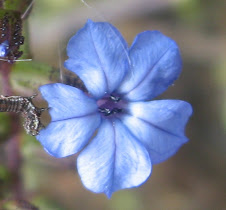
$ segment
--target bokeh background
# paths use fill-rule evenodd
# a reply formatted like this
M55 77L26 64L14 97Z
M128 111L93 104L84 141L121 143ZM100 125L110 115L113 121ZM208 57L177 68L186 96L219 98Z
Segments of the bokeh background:
M27 36L32 57L34 62L54 67L54 71L59 73L62 68L62 63L65 58L65 48L68 40L77 30L83 26L88 18L98 21L108 21L117 27L130 45L137 33L147 30L158 30L175 40L180 47L183 60L183 71L178 81L158 98L165 99L179 99L187 101L192 104L194 111L186 129L186 134L190 141L179 150L177 154L168 160L158 165L154 165L152 174L145 184L137 188L116 192L109 201L105 195L92 193L84 188L76 171L76 156L60 159L54 158L45 153L35 138L28 136L21 129L21 152L22 156L21 169L21 179L25 200L42 210L81 210L85 209L102 210L188 210L192 209L219 210L226 209L226 126L226 29L225 25L226 15L226 5L224 1L218 0L106 0L85 1L90 5L88 6L78 0L36 0L32 10L25 22L28 31ZM10 174L6 169L8 143L4 140L0 146L0 200L5 201L13 196L13 188L11 184ZM32 207L28 205L20 205L20 209L32 209ZM37 97L37 103L42 105L41 97ZM11 205L10 210L17 207Z

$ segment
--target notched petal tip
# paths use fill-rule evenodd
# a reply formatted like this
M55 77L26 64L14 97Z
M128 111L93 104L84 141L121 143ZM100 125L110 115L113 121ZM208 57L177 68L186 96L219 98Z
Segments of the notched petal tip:
M42 86L39 88L41 93L43 97L48 103L50 110L49 112L53 121L70 119L74 117L79 117L84 116L91 113L97 113L98 108L95 100L86 95L84 92L77 88L67 85L59 83L54 83L56 84L50 84Z
M100 115L94 113L94 115L79 117L81 118L74 118L66 120L51 122L45 129L41 130L38 136L35 137L39 140L47 152L55 157L65 157L76 153L80 151L88 142L101 122Z
M133 43L130 49L129 54L131 59L132 65L131 71L126 76L123 82L118 90L119 93L124 94L124 98L131 101L136 101L149 100L155 97L165 91L178 77L181 71L182 65L182 60L180 54L179 49L175 41L159 32L160 31L145 31L145 32L138 34Z
M85 26L76 33L70 40L67 47L67 52L69 59L65 63L65 67L70 70L77 74L84 83L89 92L96 98L100 98L107 93L109 94L115 90L119 85L124 77L128 69L129 64L128 48L126 43L120 33L115 27L108 23L104 22L95 22L88 20Z
M106 120L102 122L102 124L96 137L92 141L80 154L77 160L78 172L85 187L90 190L96 193L105 193L109 199L114 192L122 189L136 187L145 182L150 175L151 171L151 164L148 152L145 148L126 128L120 121L114 121L114 123Z
M40 87L40 91L45 100L48 102L50 109L51 122L46 128L42 129L37 137L36 137L41 143L48 153L56 157L63 157L71 155L76 153L82 149L86 144L89 140L99 125L101 120L100 115L97 110L97 105L95 100L86 95L80 90L76 88L66 85L59 83L54 84L50 84Z
M128 115L123 116L123 122L128 128L146 147L149 152L151 159L153 164L159 163L167 159L177 152L182 145L188 141L188 140L184 133L185 126L188 120L192 113L192 108L190 104L186 102L178 100L157 100L159 101L142 102L138 102L130 103L128 110Z

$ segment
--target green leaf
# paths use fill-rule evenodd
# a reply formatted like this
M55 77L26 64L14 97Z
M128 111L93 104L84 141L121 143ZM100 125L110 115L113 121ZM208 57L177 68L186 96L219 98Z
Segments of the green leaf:
M23 95L29 93L29 95L31 95L35 93L39 87L40 86L45 84L57 82L59 77L59 71L48 65L47 64L39 63L31 61L32 62L16 62L13 66L12 71L10 76L11 84L12 88L18 93L16 94Z

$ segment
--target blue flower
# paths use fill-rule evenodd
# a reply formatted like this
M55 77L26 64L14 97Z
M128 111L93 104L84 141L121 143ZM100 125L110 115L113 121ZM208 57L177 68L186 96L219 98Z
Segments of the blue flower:
M7 55L9 47L9 44L7 40L3 42L0 44L0 57L5 57Z
M118 30L110 24L105 22L93 22L89 19L85 26L69 40L67 51L69 59L65 63L65 67L78 75L83 81L89 93L67 85L58 83L45 85L40 87L41 94L48 103L50 108L51 122L37 137L47 152L56 157L65 157L81 151L77 160L78 172L85 187L94 192L99 193L103 192L109 197L117 190L139 186L147 180L151 173L152 165L164 161L174 154L188 140L184 134L184 128L192 112L191 104L178 100L150 100L162 93L177 79L181 71L181 59L178 47L174 41L157 31L146 31L137 35L130 49Z

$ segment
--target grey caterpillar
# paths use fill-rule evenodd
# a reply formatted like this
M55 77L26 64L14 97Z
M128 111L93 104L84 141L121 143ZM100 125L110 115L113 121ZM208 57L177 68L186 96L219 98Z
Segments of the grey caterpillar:
M30 135L35 136L39 134L40 129L44 127L40 120L41 113L45 110L47 109L45 108L38 108L33 104L32 99L36 96L34 95L30 97L14 96L6 96L0 95L0 112L9 112L20 113L24 119L23 126L26 132Z

